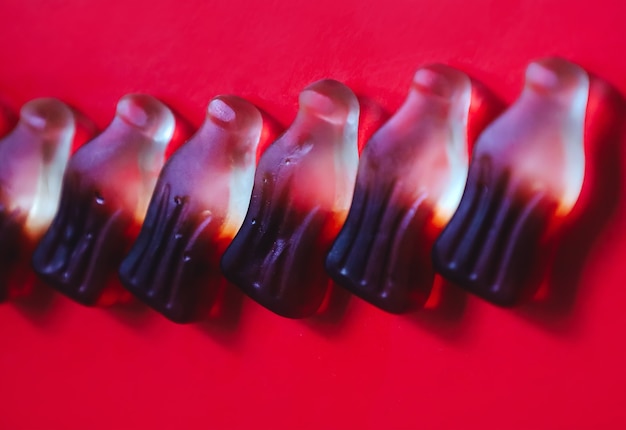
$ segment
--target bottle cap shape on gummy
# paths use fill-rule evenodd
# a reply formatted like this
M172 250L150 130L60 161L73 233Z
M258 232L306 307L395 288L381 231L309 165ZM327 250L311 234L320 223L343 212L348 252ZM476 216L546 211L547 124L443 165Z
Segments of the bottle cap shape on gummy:
M432 225L439 226L449 220L461 197L468 169L467 126L472 87L469 77L460 71L441 65L432 65L419 69L416 73L406 101L384 126L367 143L361 156L353 201L346 221L326 259L326 268L335 281L360 297L389 312L400 313L408 311L425 302L431 288L434 274L430 260L431 235L426 232Z
M59 100L52 98L43 98L29 101L22 107L18 124L9 134L0 141L0 242L2 246L0 252L0 301L7 296L19 295L27 289L29 282L24 277L27 270L22 263L29 260L34 244L39 239L51 222L58 205L63 175L69 156L75 133L75 118L70 108Z
M481 134L474 149L467 184L459 208L433 247L433 260L436 268L443 276L470 291L496 304L511 305L518 299L534 268L533 257L550 229L571 210L581 191L585 168L584 153L584 127L589 88L588 74L578 66L562 59L549 58L532 62L527 68L525 86L518 100Z
M71 158L65 174L59 209L51 225L36 249L33 258L33 266L38 275L53 287L80 303L88 305L107 303L116 300L103 292L108 285L115 285L114 280L122 257L143 218L157 178L163 163L165 149L172 138L175 126L174 116L166 106L152 96L138 94L126 95L119 101L113 121L100 135L80 148Z
M359 106L356 96L344 85L334 80L322 80L310 85L301 92L299 99L299 112L289 129L264 152L257 167L250 205L242 226L222 257L221 266L225 276L256 301L277 314L293 318L305 317L316 313L327 293L329 280L324 271L324 258L347 213L352 197L358 163L357 134Z
M263 126L262 114L251 103L234 96L218 96L209 103L205 121L196 134L173 154L162 170L139 236L120 267L120 277L125 287L146 303L175 322L189 322L199 317L203 307L220 283L219 260L224 249L241 225L248 206L253 184L257 150Z

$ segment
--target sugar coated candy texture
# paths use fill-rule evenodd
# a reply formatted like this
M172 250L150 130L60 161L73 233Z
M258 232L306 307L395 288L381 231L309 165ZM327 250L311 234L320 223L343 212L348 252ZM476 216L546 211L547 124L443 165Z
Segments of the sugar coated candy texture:
M459 208L435 244L433 251L433 260L436 268L444 277L496 304L511 305L518 299L535 267L533 259L547 235L571 209L579 196L584 176L584 151L583 144L584 126L589 89L589 77L583 69L562 59L550 58L533 62L527 68L525 86L518 100L481 134L474 149L468 180Z
M87 305L107 303L115 299L109 294L103 294L107 285L114 285L120 261L141 224L157 178L163 163L164 151L173 134L175 126L174 116L166 106L151 96L135 94L123 97L118 104L115 117L107 129L93 140L80 148L70 160L64 178L60 205L52 224L42 239L33 256L34 270L50 285L77 301Z
M257 149L263 126L261 114L251 103L234 96L220 96L210 102L204 124L190 140L174 153L165 165L159 179L138 239L121 265L120 276L124 286L146 303L173 321L186 322L196 319L220 284L219 261L225 248L241 225L248 206L253 185Z
M357 295L379 307L393 313L405 312L424 302L429 294L434 275L430 257L430 253L435 234L451 216L461 197L468 169L467 122L472 88L470 79L460 71L441 65L433 65L417 70L406 101L391 119L367 143L360 160L355 192L348 217L326 260L327 270L334 280Z
M242 226L223 256L221 265L225 276L254 299L277 314L293 318L309 316L318 310L327 292L329 280L324 271L324 258L346 215L352 196L358 164L357 137L359 106L356 97L345 85L333 80L322 80L304 89L299 98L299 111L291 127L265 151L260 160L256 173L250 206Z
M62 180L75 133L75 119L71 109L58 100L51 98L44 98L31 101L24 105L20 113L20 119L13 131L0 141L0 300L23 293L33 284L29 279L30 267L29 263L36 241L40 239L45 230L50 224L58 206Z

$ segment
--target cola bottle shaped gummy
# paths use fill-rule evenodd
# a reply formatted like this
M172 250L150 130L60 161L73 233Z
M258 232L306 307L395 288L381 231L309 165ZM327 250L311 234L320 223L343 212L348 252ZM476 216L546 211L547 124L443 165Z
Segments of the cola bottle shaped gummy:
M71 158L64 176L60 205L52 223L33 254L33 267L41 278L56 289L78 302L86 305L109 304L120 299L119 283L115 283L119 263L143 221L149 199L163 163L165 149L173 134L175 126L174 116L166 106L151 96L138 94L124 96L119 102L114 119L104 132L78 150Z
M32 286L33 281L30 268L30 260L35 245L51 222L58 205L63 175L69 156L75 132L75 119L71 109L59 100L51 98L43 98L30 101L22 107L19 121L14 129L0 141L0 300L26 293Z
M323 80L312 84L302 91L299 98L299 112L289 129L264 152L257 167L250 205L242 226L222 257L221 266L225 276L256 301L277 314L292 318L309 316L318 310L327 292L329 280L324 270L324 257L345 217L351 201L358 163L357 134L359 107L356 97L345 85L333 80Z
M474 149L467 184L459 208L433 247L433 264L443 276L471 292L499 305L511 305L520 297L534 270L534 258L539 248L562 217L569 213L581 191L584 174L584 127L589 88L588 74L578 66L559 58L549 58L533 62L527 67L525 86L518 100L481 134Z
M234 96L219 96L209 103L206 120L196 134L172 155L162 170L141 231L131 250L122 263L120 269L120 277L124 286L143 301L173 321L187 322L197 318L210 302L220 283L219 260L225 248L241 225L248 206L253 185L257 147L261 136L263 121L260 112L249 102Z
M425 302L431 289L434 275L430 257L430 253L435 234L450 217L460 200L468 169L467 124L472 88L470 80L464 73L443 65L432 65L420 69L416 73L406 101L395 114L367 143L361 156L353 201L346 221L326 259L326 267L333 280L367 301L389 312L400 313L408 311Z

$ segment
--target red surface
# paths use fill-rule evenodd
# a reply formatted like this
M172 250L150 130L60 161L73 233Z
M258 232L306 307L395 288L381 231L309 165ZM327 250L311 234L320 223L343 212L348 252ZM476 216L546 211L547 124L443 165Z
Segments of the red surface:
M625 155L620 148L626 141L612 134L588 146L589 170L580 202L550 268L546 303L528 303L513 311L499 309L452 288L445 288L435 306L404 317L388 315L355 298L344 296L327 315L301 322L278 318L231 289L226 312L201 325L177 326L144 307L87 309L45 289L29 299L0 305L0 429L141 428L618 428L626 427L625 392L626 273L622 259L626 250ZM0 5L0 101L14 111L33 97L58 96L103 127L112 117L116 101L125 93L140 91L158 96L197 127L210 98L219 93L235 93L248 98L285 126L294 117L298 90L320 77L343 80L355 90L364 104L365 135L402 102L415 68L433 60L459 66L508 103L519 93L525 65L532 59L554 53L576 61L626 94L626 7L622 1L404 1L245 2L163 1L157 2L4 0Z

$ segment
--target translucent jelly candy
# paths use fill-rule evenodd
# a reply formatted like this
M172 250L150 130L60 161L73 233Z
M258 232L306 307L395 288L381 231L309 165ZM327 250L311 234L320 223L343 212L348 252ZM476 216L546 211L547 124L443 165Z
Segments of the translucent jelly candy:
M568 213L578 198L582 185L584 173L584 156L583 139L586 108L589 90L589 78L583 69L564 60L552 58L531 63L527 68L525 87L519 99L481 135L475 147L467 184L460 206L434 246L433 257L435 267L443 276L490 301L502 305L511 305L517 299L533 270L533 256L555 222Z
M70 160L64 179L60 206L52 224L42 239L33 256L33 264L36 272L53 287L77 301L86 305L110 303L118 298L108 293L114 290L105 288L116 274L123 255L141 224L158 175L162 166L164 151L173 134L175 122L173 114L165 105L148 95L127 95L120 100L114 120L104 132L93 140L80 148Z
M220 279L219 260L226 246L231 240L243 221L249 202L254 179L256 151L261 136L263 121L260 112L249 102L233 96L221 96L212 100L208 107L207 118L198 132L168 160L160 176L139 237L120 267L120 275L123 285L149 305L173 321L186 322L196 318L210 291L215 292Z
M250 206L242 226L223 256L221 266L226 277L254 299L277 314L292 318L305 317L316 312L324 299L329 281L324 272L324 257L344 219L351 201L358 163L357 134L359 107L357 99L347 87L337 81L323 80L309 86L299 95L300 110L291 127L262 154L256 173Z
M368 142L361 156L353 201L347 219L326 259L326 268L334 280L354 293L377 306L390 312L399 313L407 311L425 301L432 285L433 271L429 255L435 231L450 218L461 197L468 169L467 124L472 88L470 79L463 73L442 65L434 65L417 70L407 99L400 109Z
M22 107L18 124L9 135L0 141L0 300L23 293L33 284L28 279L30 257L36 242L50 224L58 205L63 175L66 166L75 132L75 120L72 111L61 101L50 98L32 100Z

